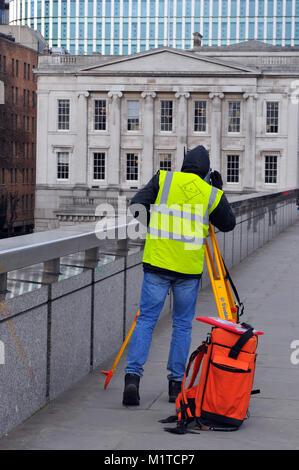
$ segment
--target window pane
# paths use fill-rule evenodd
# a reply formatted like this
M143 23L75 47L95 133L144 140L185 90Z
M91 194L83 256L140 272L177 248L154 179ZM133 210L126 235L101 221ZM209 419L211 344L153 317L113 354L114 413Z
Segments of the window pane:
M278 102L267 102L267 106L266 127L266 132L269 133L278 133L278 126L279 110L279 106Z
M162 101L161 102L161 131L172 131L173 117L173 102L169 100L164 100Z
M229 119L228 132L240 132L240 111L241 103L238 101L232 101L234 102L229 102Z
M134 180L134 181L138 180L138 155L134 153L127 153L126 158L127 159L126 164L126 180Z
M62 99L64 100L58 100L58 129L63 130L67 130L69 129L70 115L70 100L66 100Z
M139 101L137 100L129 100L131 101L127 101L127 129L130 130L138 130L139 128Z
M69 177L69 153L67 152L58 152L57 169L57 178L60 179L68 179Z
M227 155L227 183L239 183L239 155Z
M171 163L172 155L169 153L160 153L159 156L159 164L160 170L171 171L172 167L172 161Z
M277 183L277 155L266 155L265 158L265 183L270 183L274 184Z
M106 110L106 100L95 100L94 117L94 129L97 130L106 130L106 123L107 119Z
M205 132L206 130L206 101L195 101L194 106L194 131L197 132Z
M106 171L105 164L105 155L104 151L99 153L94 153L93 156L93 179L96 180L105 180L105 175Z

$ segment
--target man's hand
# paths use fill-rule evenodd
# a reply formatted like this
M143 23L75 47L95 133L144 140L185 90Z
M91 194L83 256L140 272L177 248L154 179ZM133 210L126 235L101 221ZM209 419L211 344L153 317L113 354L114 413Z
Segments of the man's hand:
M216 187L218 189L222 190L223 185L223 181L221 175L218 171L217 172L216 170L212 172L210 176L212 186Z

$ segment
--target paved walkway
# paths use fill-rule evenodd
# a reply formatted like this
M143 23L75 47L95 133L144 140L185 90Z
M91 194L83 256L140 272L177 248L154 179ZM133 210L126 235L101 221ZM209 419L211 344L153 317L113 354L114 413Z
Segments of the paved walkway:
M25 422L0 441L0 449L103 449L108 451L119 450L257 449L299 449L299 364L291 364L291 354L299 361L299 295L298 290L299 268L299 222L249 257L231 272L246 307L243 319L265 332L259 342L256 376L254 387L261 389L261 394L252 396L250 407L250 419L244 422L239 431L234 433L203 432L199 435L174 436L163 431L163 425L157 421L174 413L174 405L168 403L166 371L166 363L171 331L169 318L163 319L155 331L150 355L141 384L141 407L128 408L122 407L123 374L124 358L120 364L107 390L103 390L104 376L97 370ZM217 312L210 289L201 292L198 305L198 314L214 316ZM207 328L195 320L193 332L193 349L205 338ZM291 348L291 344L296 339L298 344L296 350ZM112 361L106 367L110 368Z

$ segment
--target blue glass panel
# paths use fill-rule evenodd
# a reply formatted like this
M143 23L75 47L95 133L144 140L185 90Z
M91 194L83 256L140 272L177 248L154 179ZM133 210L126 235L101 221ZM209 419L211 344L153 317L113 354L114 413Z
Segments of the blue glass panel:
M120 0L114 0L114 15L115 17L119 17L120 15Z
M110 55L110 42L106 42L105 45L105 55Z
M267 25L267 40L272 40L273 38L273 25L272 20L270 23L268 20Z
M124 23L123 26L123 37L124 39L128 39L128 23Z
M159 17L164 17L164 10L165 4L164 0L160 0L159 3L159 9L158 11Z
M283 1L281 0L277 0L277 11L276 15L281 17L283 13Z
M52 26L52 30L53 38L57 38L58 34L58 26L57 22L53 22Z
M150 0L150 16L153 18L155 15L155 4L156 4L155 0Z
M299 16L299 4L298 0L295 2L295 16Z
M291 22L286 22L285 36L286 40L290 41L291 39L291 26L292 28Z
M131 31L132 39L136 39L137 37L137 22L133 22L132 24Z
M240 0L240 17L245 17L246 13L246 0Z
M111 25L111 24L106 22L105 25L105 37L108 38L110 37Z
M231 0L231 16L235 17L237 14L237 5L236 0Z
M142 0L141 3L141 15L142 17L146 17L146 0Z
M88 15L89 17L93 17L93 0L88 0Z
M120 28L118 23L114 23L114 38L115 38L119 39L120 29Z
M85 14L85 5L84 0L80 0L79 5L79 17L83 18Z
M101 16L102 14L102 0L97 0L97 16Z
M257 0L250 0L249 3L249 15L250 17L254 17L255 15L255 1Z
M268 0L268 17L271 16L273 16L274 13L274 9L273 0Z
M217 40L218 36L218 24L217 22L213 22L212 27L212 38L213 40Z
M138 4L137 0L132 0L132 15L133 17L137 17L138 11Z
M249 25L249 39L254 39L254 35L255 27L254 22L250 22Z
M204 0L204 13L203 13L206 19L209 15L210 3L210 0Z
M230 35L230 39L233 40L233 39L236 40L236 23L231 23Z
M106 0L105 15L107 17L111 17L111 0Z
M227 16L228 14L228 4L227 0L222 0L222 16Z
M146 39L146 23L142 22L141 24L140 31L141 37L142 39Z
M71 0L70 7L70 15L71 17L75 17L76 15L76 2L75 0Z
M191 0L185 0L185 14L187 17L191 17L191 12L192 14L191 7Z
M177 0L177 16L180 17L182 16L182 0Z
M210 38L209 37L209 23L207 22L204 23L203 33L203 37L206 39Z
M93 25L92 23L88 23L88 33L87 31L88 37L87 35L88 39L92 39L93 37Z
M264 36L264 22L259 22L258 25L258 38L259 40L263 40Z
M163 39L164 35L164 25L163 23L159 23L158 30L158 37L159 39Z
M76 32L76 27L75 23L71 22L70 25L70 36L71 38L75 38Z
M62 0L61 5L61 16L66 17L67 15L67 2L66 0ZM39 8L39 3L38 6Z
M56 17L57 19L58 15L58 0L53 0L53 17Z
M264 16L264 0L259 0L258 3L258 15L260 16Z
M281 39L282 37L282 22L280 21L278 21L276 25L276 37L277 39Z
M124 16L128 16L129 14L129 7L128 0L123 0L123 14Z
M202 0L198 0L196 1L195 2L195 15L196 17L200 17L200 11L201 1L204 1Z
M155 23L150 23L149 34L150 39L154 39L155 37Z
M245 40L245 23L241 22L243 23L240 23L239 34L240 41L241 40Z
M61 23L61 39L66 39L67 35L67 26L64 22L62 25Z
M178 39L182 39L182 25L181 21L177 21L176 26L176 38Z
M84 23L79 23L79 38L82 39L84 38Z
M286 16L292 16L292 0L286 0Z
M114 44L113 49L114 55L119 55L119 44Z

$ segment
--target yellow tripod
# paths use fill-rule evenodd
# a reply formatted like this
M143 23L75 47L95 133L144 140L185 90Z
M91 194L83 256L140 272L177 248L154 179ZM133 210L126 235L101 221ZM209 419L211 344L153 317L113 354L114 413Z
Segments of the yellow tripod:
M218 243L215 234L213 226L210 223L209 230L211 249L207 238L206 242L205 257L217 308L219 317L228 320L235 322L238 320L238 312L240 305L236 305L231 289L227 272L220 252ZM215 255L213 260L212 252Z

